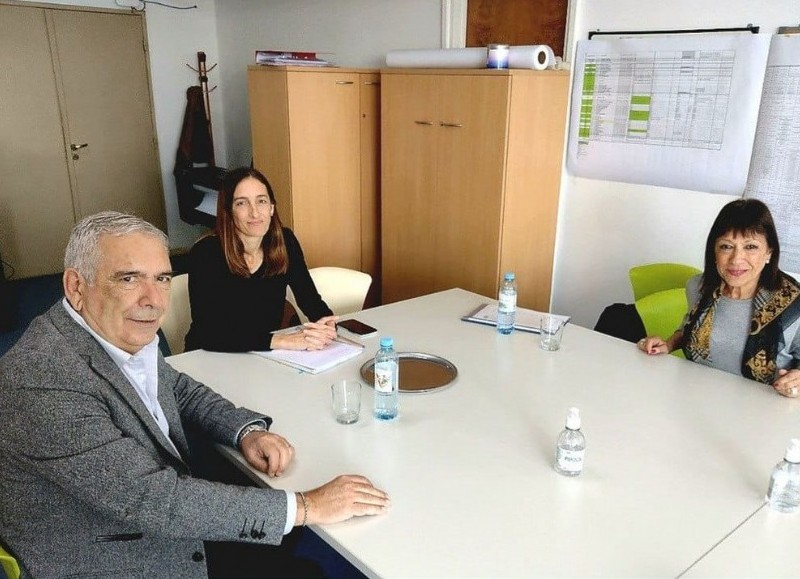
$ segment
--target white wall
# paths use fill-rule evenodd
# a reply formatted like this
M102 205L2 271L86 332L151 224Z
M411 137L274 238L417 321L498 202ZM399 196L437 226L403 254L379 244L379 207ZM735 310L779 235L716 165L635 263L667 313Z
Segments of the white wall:
M198 74L185 65L197 66L197 51L205 52L209 68L220 60L216 32L216 0L170 0L167 4L190 6L197 5L197 9L177 10L154 4L147 4L147 26L156 122L158 136L170 241L172 248L189 248L206 229L187 224L179 219L175 181L172 173L186 105L186 91L190 86L199 85ZM224 123L222 95L225 89L220 80L220 64L208 74L210 88L219 85L210 96L210 105L216 165L227 166L226 132Z
M570 177L563 173L552 301L552 311L571 315L576 324L592 327L605 306L615 302L632 302L633 298L627 278L628 269L635 264L663 261L675 261L702 267L705 240L710 225L721 207L735 197L646 186L597 181ZM574 0L576 4L572 39L585 40L589 30L626 30L739 27L750 23L761 26L761 33L774 33L779 25L797 25L797 3L792 0L709 0L703 3L692 0L673 0L666 2L631 0Z
M270 49L323 52L333 53L325 56L340 66L377 68L385 65L385 55L389 50L403 48L437 48L441 46L441 0L266 0L257 2L250 0L224 0L217 3L217 28L222 66L221 82L224 87L223 96L229 166L248 165L252 155L246 81L246 67L254 62L254 50Z
M197 5L197 9L183 10L170 9L156 4L148 4L146 10L146 21L155 116L170 243L173 248L188 248L205 229L187 224L179 219L174 179L172 173L186 102L185 91L189 86L199 84L197 74L185 66L186 62L196 67L198 51L205 51L209 66L218 60L215 5L214 0L176 0L171 4L188 6ZM222 117L222 106L219 89L212 94L211 105L217 163L224 166L226 162L225 133ZM120 9L112 0L51 0L49 3L111 9ZM210 73L210 85L217 84L219 76L216 70Z

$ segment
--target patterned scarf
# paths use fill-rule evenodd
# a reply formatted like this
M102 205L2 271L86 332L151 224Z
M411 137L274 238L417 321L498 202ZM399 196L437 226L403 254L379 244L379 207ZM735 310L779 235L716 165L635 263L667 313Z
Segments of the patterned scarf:
M777 354L785 347L784 328L792 324L800 315L800 285L792 278L782 273L782 278L779 289L772 291L760 288L753 300L753 316L743 356L741 372L743 376L764 383L770 384L774 381L777 369L776 362ZM715 311L721 292L721 286L708 296L702 296L690 312L688 321L684 328L683 350L688 360L709 360L711 336Z

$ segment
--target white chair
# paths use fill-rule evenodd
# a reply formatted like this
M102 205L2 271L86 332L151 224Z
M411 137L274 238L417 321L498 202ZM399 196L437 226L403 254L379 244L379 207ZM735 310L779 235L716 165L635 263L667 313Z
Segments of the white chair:
M173 277L171 282L170 297L170 304L161 326L162 331L166 339L172 354L179 354L185 351L185 338L191 323L191 313L188 289L188 274L182 274Z
M342 315L362 310L372 279L370 275L356 270L338 267L319 267L308 270L319 293L335 315ZM287 287L287 299L293 307L302 323L309 321L297 304L291 288Z

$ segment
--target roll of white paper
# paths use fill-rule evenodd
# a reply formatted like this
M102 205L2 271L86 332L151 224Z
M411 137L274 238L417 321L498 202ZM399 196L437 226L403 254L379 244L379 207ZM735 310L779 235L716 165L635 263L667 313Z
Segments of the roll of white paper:
M386 67L411 68L485 68L487 64L487 48L470 48L428 49L393 50L386 54ZM555 67L556 62L552 48L546 45L523 45L509 47L508 68L543 70Z
M386 60L387 67L411 68L485 68L487 61L487 48L458 48L425 50L421 49L407 50L393 50L387 53Z
M509 68L519 68L539 70L543 70L555 67L555 56L552 48L547 45L522 45L520 46L511 46L509 56Z

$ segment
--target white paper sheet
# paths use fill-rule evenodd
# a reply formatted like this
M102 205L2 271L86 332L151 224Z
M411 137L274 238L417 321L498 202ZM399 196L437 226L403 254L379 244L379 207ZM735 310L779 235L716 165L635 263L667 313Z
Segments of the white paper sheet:
M364 347L341 341L335 341L322 350L297 351L293 350L277 350L253 352L258 355L278 362L308 373L315 374L325 371L359 355L364 351Z
M200 211L212 216L216 216L217 206L218 192L214 190L205 187L194 185L193 188L204 193L204 195L201 201L196 208L197 211Z
M761 199L769 206L775 220L781 247L780 268L790 272L800 272L800 35L773 37L767 66L753 154L745 196Z
M523 308L516 308L514 328L521 331L536 333L540 333L540 318L544 315L549 315L557 319L563 324L568 323L570 316L550 314ZM482 305L460 319L466 321L495 326L497 325L498 306L496 302L493 302Z
M611 40L579 41L573 87L568 152L568 168L571 174L583 177L738 195L744 191L753 143L770 36L748 34L681 35Z

